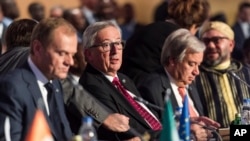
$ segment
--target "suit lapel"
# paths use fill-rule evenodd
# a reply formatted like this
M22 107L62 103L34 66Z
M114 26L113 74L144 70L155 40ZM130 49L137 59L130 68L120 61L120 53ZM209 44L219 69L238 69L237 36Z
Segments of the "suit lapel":
M202 115L204 115L203 110L202 104L201 103L200 98L195 85L193 82L192 84L190 84L188 89L189 95L192 100L194 104L194 106L199 114Z
M37 83L37 80L34 74L30 68L27 62L26 62L23 67L24 69L22 71L24 82L27 83L27 87L30 92L33 99L34 105L36 105L36 108L42 108L43 111L50 128L53 135L56 136L54 127L50 121L46 110L44 101L42 97L42 94L39 87Z
M125 98L120 92L119 90L114 87L112 83L108 80L107 79L106 77L102 75L102 79L109 82L106 82L106 84L109 84L110 90L111 88L113 92L111 92L115 103L117 101L118 108L121 107L127 111L130 115L132 117L142 124L150 128L150 127L137 111L132 106ZM124 77L123 76L118 74L119 79L122 84L125 88L126 89L131 92L137 96L140 96L138 92L134 90L133 86L130 84L126 82L130 81L128 80Z
M163 94L163 99L165 100L166 93L164 92L169 91L170 93L170 99L172 104L173 112L177 106L178 108L178 104L174 94L172 88L170 84L170 80L169 80L168 76L165 71L163 67L160 71L160 77L162 82L162 86L164 91ZM164 102L165 104L165 101Z
M29 66L28 63L26 63L23 68L25 68L22 71L23 78L25 83L27 83L27 86L32 96L34 104L37 106L35 107L38 107L37 103L39 99L42 99L42 95L39 87L37 83L37 80L35 76ZM38 105L41 106L44 108L44 102L45 101L41 100L43 105Z

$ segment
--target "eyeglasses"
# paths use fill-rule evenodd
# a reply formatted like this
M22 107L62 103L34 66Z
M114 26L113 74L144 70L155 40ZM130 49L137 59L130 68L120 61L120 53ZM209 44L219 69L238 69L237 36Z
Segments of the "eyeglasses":
M216 36L215 37L207 38L203 38L202 41L203 41L205 45L207 45L211 42L213 42L215 44L219 44L220 43L222 39L230 39L226 37L222 37Z
M104 52L107 52L111 50L113 46L114 47L115 47L119 50L121 50L125 48L125 42L123 41L119 41L115 42L106 42L99 44L94 45L89 48L102 47Z

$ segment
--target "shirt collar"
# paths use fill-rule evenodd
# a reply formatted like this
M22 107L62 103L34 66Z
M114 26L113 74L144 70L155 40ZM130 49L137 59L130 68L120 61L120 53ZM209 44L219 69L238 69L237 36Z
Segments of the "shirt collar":
M45 84L49 81L37 67L31 59L29 55L28 59L28 63L35 76L36 77L38 82L44 84Z

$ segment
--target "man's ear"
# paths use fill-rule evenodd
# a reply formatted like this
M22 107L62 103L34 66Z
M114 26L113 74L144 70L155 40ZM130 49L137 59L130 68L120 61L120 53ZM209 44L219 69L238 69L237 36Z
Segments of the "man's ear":
M176 60L175 58L171 57L169 59L169 64L172 66L175 64Z
M39 54L43 48L43 47L40 41L36 40L35 39L32 43L31 48L32 46L32 50L34 54Z
M88 62L92 55L91 51L88 50L90 49L84 49L83 52L84 56L86 61Z
M229 46L230 50L231 54L235 46L235 41L234 40L230 40Z

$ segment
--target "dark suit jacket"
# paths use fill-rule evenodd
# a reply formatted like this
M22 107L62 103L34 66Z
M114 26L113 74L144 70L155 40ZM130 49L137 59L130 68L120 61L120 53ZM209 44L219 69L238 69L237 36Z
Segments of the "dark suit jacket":
M242 51L243 45L245 41L245 37L242 29L239 23L237 21L233 26L232 28L234 32L235 36L234 37L235 43L235 47L232 53L232 57L238 60L242 60L243 59L243 55Z
M173 93L173 91L170 84L170 81L163 67L162 68L157 70L146 77L143 82L138 88L143 98L151 103L161 107L163 108L165 107L165 103L164 98L165 100L165 94L166 90L171 91L170 97L173 109L174 111L178 105L177 101ZM203 108L196 88L194 84L190 84L189 87L188 92L190 97L193 101L196 109L200 115L204 115L203 110ZM155 109L156 112L159 119L163 120L163 111L162 111Z
M63 86L64 96L64 102L66 106L66 113L73 133L77 134L81 125L82 121L82 118L88 115L92 117L94 120L94 126L97 128L101 127L100 126L110 113L107 108L96 99L87 91L80 85L79 85L77 81L75 87L71 81L75 81L70 79L70 77L66 78L68 79L61 80L62 86Z
M34 115L38 107L37 101L43 98L38 85L36 77L35 77L27 62L22 68L20 68L8 73L5 75L0 77L0 122L3 122L7 116L10 118L11 134L11 141L20 141L24 140L31 124L33 120ZM62 94L62 89L59 81L55 80L54 79L53 83L59 90L55 96L58 113L53 115L60 124L61 129L57 129L53 126L48 117L46 112L44 112L50 128L55 140L58 141L65 141L69 139L72 135L68 121L64 112L64 108ZM4 139L4 126L0 126L0 140Z
M143 28L139 31L132 35L132 37L126 42L126 46L123 52L123 62L121 67L120 72L126 75L132 79L135 83L137 87L142 80L143 80L146 75L155 70L161 67L160 60L161 53L162 47L166 38L169 37L167 36L180 27L172 23L163 21L165 22L156 22L148 25Z
M139 114L130 104L125 98L102 73L98 71L89 64L88 64L83 74L80 79L80 84L84 86L91 94L115 113L120 113L125 115L129 117L130 118L129 122L130 126L142 134L143 133L147 130L151 129L147 123L145 121ZM104 129L99 129L98 131L98 135L99 139L110 140L119 140L115 137L119 137L120 140L124 140L135 136L134 134L130 132L120 133L115 133L108 131ZM137 96L139 96L139 93L136 88L132 81L127 77L124 75L118 72L118 76L125 88Z
M7 73L7 72L19 67L23 65L26 61L29 55L30 49L29 47L15 47L1 55L0 58L0 74L2 74Z

